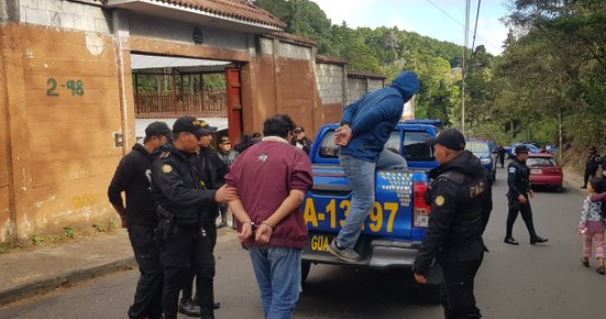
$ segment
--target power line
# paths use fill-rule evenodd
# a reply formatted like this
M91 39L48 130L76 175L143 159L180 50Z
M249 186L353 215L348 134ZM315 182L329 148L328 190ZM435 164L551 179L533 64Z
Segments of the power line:
M471 50L472 48L472 54L475 47L475 43L477 32L479 17L480 12L481 0L478 0L477 11L476 15L476 19L475 23L474 32Z
M447 16L452 20L463 28L464 28L466 32L469 32L468 28L467 30L465 26L465 25L458 20L445 10L431 0L426 0L426 1L440 11ZM496 48L501 48L501 46L498 46L489 41L480 35L478 33L477 37L481 39L486 43Z

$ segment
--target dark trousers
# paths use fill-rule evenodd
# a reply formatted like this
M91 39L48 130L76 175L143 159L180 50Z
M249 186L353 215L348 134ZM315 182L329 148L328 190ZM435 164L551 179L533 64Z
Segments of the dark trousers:
M499 162L501 166L501 168L504 168L504 163L505 161L504 156L499 156Z
M133 225L129 225L128 230L130 240L134 253L134 255L139 267L140 275L137 285L133 303L129 309L128 314L129 318L142 318L148 316L152 318L162 318L162 312L161 301L163 282L163 269L160 263L160 254L158 245L154 238L154 226Z
M520 212L528 230L531 240L537 237L533 222L532 213L531 207L529 201L525 204L520 204L517 199L513 199L509 201L509 210L508 214L507 221L506 237L512 237L512 233L514 224L517 218L519 212Z
M584 182L583 187L587 187L588 181L590 177L595 177L597 172L597 167L595 168L591 167L587 167L585 168L584 177Z
M181 298L184 299L191 299L194 294L193 289L194 281L195 283L196 273L194 269L190 269L187 274L188 278L185 285L183 286ZM203 226L207 233L209 241L211 245L211 251L214 252L214 247L216 246L217 236L217 229L216 225L214 222L215 221L207 223ZM199 296L198 290L196 290L194 300L198 301L198 294Z
M448 258L439 262L443 272L443 281L440 287L441 291L441 301L444 311L446 319L462 319L481 318L480 310L476 306L476 302L474 294L474 284L475 276L482 262L483 257L483 253L477 251L475 258L464 258L460 259L454 258Z
M196 289L199 294L199 303L201 311L201 318L212 318L214 314L214 298L213 283L215 271L215 263L208 232L197 226L187 226L177 225L168 239L162 243L161 252L161 263L165 267L164 276L164 287L162 297L162 303L166 319L172 319L177 318L179 291L192 281L191 276L192 269L196 277Z

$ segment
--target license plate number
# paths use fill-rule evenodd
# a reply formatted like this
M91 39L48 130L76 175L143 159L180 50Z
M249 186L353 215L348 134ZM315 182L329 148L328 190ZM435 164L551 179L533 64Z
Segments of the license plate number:
M328 251L328 247L334 237L329 235L321 235L317 234L311 236L308 242L307 250L312 252L321 253L327 253Z
M543 174L543 170L541 169L531 169L530 173L535 175L539 175Z

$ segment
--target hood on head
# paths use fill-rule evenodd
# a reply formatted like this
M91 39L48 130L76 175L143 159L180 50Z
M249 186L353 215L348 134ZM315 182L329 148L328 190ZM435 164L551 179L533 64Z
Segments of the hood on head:
M403 97L406 102L415 94L420 90L420 82L416 73L411 71L407 71L402 73L393 81L391 86L397 89Z

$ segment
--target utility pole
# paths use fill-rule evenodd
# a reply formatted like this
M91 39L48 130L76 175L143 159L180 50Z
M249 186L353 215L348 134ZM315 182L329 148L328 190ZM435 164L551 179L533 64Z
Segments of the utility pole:
M465 29L465 41L463 50L462 67L462 102L461 129L464 136L465 134L465 83L466 67L465 63L466 57L466 52L469 40L469 36L470 4L471 0L466 0L466 6Z

